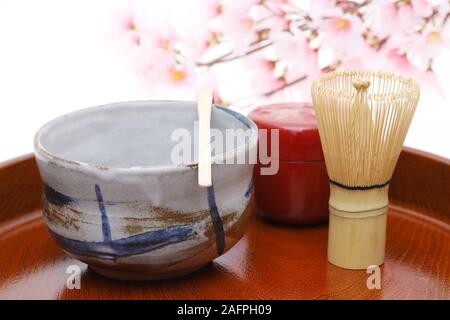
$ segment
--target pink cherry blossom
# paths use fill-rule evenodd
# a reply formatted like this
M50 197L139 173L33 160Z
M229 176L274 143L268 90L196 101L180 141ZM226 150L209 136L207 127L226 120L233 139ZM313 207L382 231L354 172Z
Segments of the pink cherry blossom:
M238 2L230 1L223 4L222 16L223 30L230 38L234 45L234 49L238 52L245 51L246 47L257 39L257 35L255 32L255 23L250 14L250 10L253 5L259 1L256 0L243 0Z
M406 32L414 32L417 27L418 22L419 18L412 5L402 5L397 9L397 13L395 21L395 26Z
M176 32L167 22L163 21L158 21L154 20L151 26L144 30L140 42L142 47L147 50L156 50L165 52L169 52L174 50L179 40L178 34Z
M274 52L276 57L282 59L291 60L304 57L309 58L314 52L309 46L309 44L304 34L300 31L292 32L282 32L275 34L270 37L273 42L273 46Z
M131 2L127 7L116 10L111 14L111 18L113 22L111 30L109 30L108 37L115 45L119 50L128 53L135 51L140 44L140 34L136 26L136 18L134 12L134 7Z
M317 52L310 48L309 43L302 31L296 31L292 33L286 32L278 33L271 37L273 44L274 54L276 58L285 61L287 68L285 77L288 82L309 74L311 74L318 70L318 61Z
M376 0L367 8L365 19L367 25L374 33L377 37L381 39L389 37L391 39L391 43L396 42L396 43L401 42L404 34L414 32L418 25L420 16L417 15L412 5L408 4L404 4L400 6L389 0ZM417 4L416 11L419 8Z
M182 91L189 95L196 89L208 86L216 92L216 100L225 100L231 103L248 99L309 99L311 81L325 70L338 68L375 69L393 70L432 84L438 89L437 80L433 72L433 63L444 50L450 49L450 2L446 0L410 0L406 1L384 0L358 1L316 0L306 2L301 0L193 0L177 3L177 10L160 13L150 1L131 0L128 5L113 16L114 29L110 36L152 90L152 95L172 95Z
M358 56L365 45L362 35L364 28L360 19L350 14L341 13L341 14L329 17L323 21L321 29L322 33L321 48L331 48L333 52L336 61L344 61Z
M285 83L282 79L276 76L275 71L275 64L274 62L263 57L257 57L249 57L243 60L243 64L247 71L251 74L250 79L250 86L256 93L261 94L274 90L281 87Z
M201 61L203 56L207 51L210 47L214 45L214 36L213 32L207 29L198 27L200 28L191 28L189 32L184 33L181 35L182 41L180 47L182 52L184 56L192 61L198 62Z
M368 52L363 60L361 67L361 69L376 70L389 70L399 72L403 74L411 76L415 71L416 68L410 62L404 52L402 52L395 48L383 47L380 51L372 50L372 52Z
M284 14L284 7L289 5L290 1L288 0L271 0L269 1L262 1L260 2L264 5L261 5L267 7L272 13L279 16Z
M186 89L192 90L192 88L195 83L196 78L193 65L188 62L182 63L176 61L169 55L163 52L155 52L146 62L146 67L142 69L142 77L153 93L160 93L173 91L176 92Z
M308 11L308 15L314 20L320 20L324 18L325 17L332 16L341 13L342 11L338 8L335 5L336 2L332 0L313 0L315 1L311 1L309 10Z
M447 32L450 31L450 27L447 26L442 30L435 27L429 27L425 29L422 33L418 34L414 34L414 39L410 40L410 44L408 54L412 61L416 62L418 66L422 67L422 69L426 69L428 66L431 60L440 55L440 54L445 47L450 48L450 33Z
M193 71L191 67L187 64L182 64L170 62L162 65L157 69L162 73L159 74L159 78L165 81L169 86L176 87L182 87L191 86L195 80Z
M422 91L433 91L444 98L449 95L448 94L440 82L435 73L430 70L420 70L416 68L407 75L417 81Z
M217 17L222 13L223 5L223 1L221 0L200 0L202 1L198 1L198 6L197 4L196 8L206 19L212 19Z
M426 0L411 0L411 3L415 14L419 16L426 17L430 16L432 14L433 10L433 8L430 2Z
M430 3L434 6L432 7L436 10L436 14L435 18L436 22L437 23L441 25L444 25L446 18L448 21L447 15L450 11L450 1L434 0L430 1Z
M379 38L384 38L388 36L394 30L398 10L396 6L392 1L386 0L373 0L371 4L366 8L365 17L366 26L370 28Z
M383 67L389 70L396 70L406 74L411 73L414 67L412 66L405 53L402 53L395 49L388 49L384 55L383 54L382 58L385 62L385 66Z
M285 2L270 1L265 3L265 5L257 5L252 8L252 17L255 22L255 31L261 31L265 30L270 32L271 34L279 32L289 30L289 22L283 14L280 5Z

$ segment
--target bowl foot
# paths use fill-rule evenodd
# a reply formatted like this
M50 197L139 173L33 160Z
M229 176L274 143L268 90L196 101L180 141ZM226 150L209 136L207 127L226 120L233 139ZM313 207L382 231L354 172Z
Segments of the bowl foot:
M108 278L131 281L147 281L168 279L182 276L196 271L202 268L208 264L206 264L186 269L174 271L164 272L148 272L150 273L143 272L139 272L127 270L121 270L90 265L89 264L89 268L96 273Z

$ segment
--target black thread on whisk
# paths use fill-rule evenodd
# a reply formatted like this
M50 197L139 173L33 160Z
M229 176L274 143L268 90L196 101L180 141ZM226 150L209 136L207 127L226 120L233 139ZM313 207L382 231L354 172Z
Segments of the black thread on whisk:
M382 184L378 184L367 186L348 186L340 183L331 179L329 179L330 184L332 184L345 189L352 190L366 190L377 189L382 188L386 186L390 183L390 180Z

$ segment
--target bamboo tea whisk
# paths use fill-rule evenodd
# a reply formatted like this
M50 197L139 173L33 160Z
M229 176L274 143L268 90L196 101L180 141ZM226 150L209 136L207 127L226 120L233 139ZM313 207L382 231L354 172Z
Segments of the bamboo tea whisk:
M312 86L312 97L317 118L320 137L330 183L328 257L330 263L348 269L365 269L371 265L381 265L384 261L389 182L391 178L410 124L419 99L419 87L413 80L395 74L383 72L343 71L335 71L315 80Z

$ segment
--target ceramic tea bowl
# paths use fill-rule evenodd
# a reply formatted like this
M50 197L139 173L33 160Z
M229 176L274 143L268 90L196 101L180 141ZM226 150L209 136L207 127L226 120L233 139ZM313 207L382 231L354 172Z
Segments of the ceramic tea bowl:
M253 210L252 165L248 161L243 164L223 164L224 160L241 155L247 156L257 149L257 129L253 122L236 112L216 106L212 110L211 127L221 132L231 129L243 130L249 134L247 139L230 150L213 155L212 176L213 186L208 188L198 187L198 172L195 157L191 163L173 163L172 155L178 142L173 136L174 130L182 128L183 132L194 133L197 111L195 102L163 101L140 101L119 103L85 109L55 119L40 129L35 136L35 153L40 173L44 183L43 213L50 233L58 245L68 254L88 264L94 271L109 277L131 280L147 280L168 278L188 273L205 265L231 248L242 236Z

